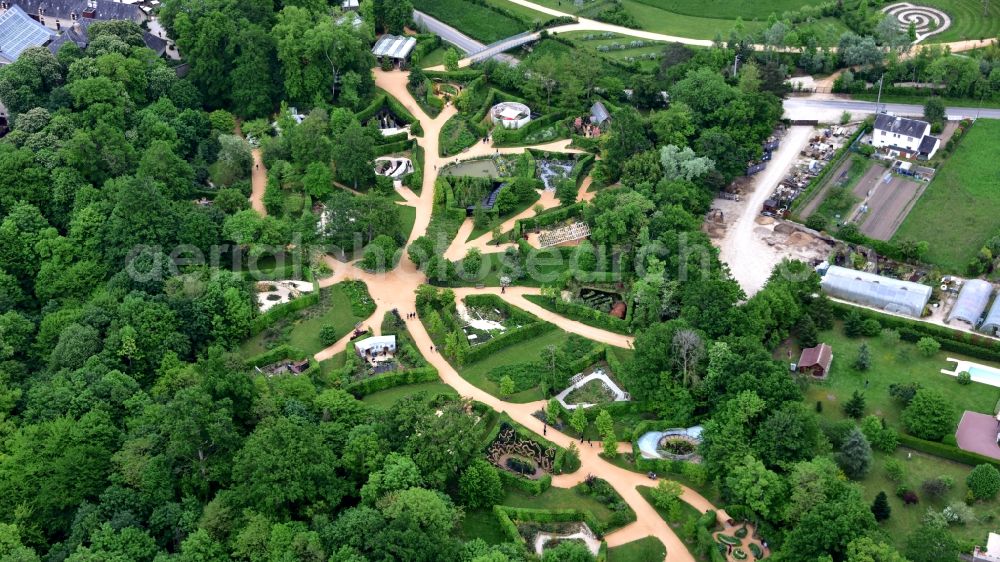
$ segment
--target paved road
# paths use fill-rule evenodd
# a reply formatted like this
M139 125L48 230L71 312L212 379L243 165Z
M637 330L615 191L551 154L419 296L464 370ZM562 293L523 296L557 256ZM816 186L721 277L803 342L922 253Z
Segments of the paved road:
M835 122L845 110L853 114L867 114L875 112L875 102L844 99L823 99L794 97L784 100L785 116L791 119L819 119L820 121ZM1000 109L986 108L980 109L973 107L947 107L947 115L951 119L980 117L991 119L1000 119ZM886 111L903 115L922 115L923 109L922 105L888 103L883 105Z

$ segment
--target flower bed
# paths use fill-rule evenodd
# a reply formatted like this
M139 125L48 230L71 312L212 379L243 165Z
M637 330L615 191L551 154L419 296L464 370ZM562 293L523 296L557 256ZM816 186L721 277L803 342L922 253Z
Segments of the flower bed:
M741 539L746 537L748 533L748 529L744 526L745 527L741 527L735 531L734 536Z
M733 549L732 555L734 559L739 560L743 560L747 559L747 554L741 547L737 547Z
M762 559L764 556L763 548L759 545L755 543L750 543L749 548L751 552L755 559Z
M717 536L717 540L721 543L729 545L740 545L742 541L739 539L732 536L726 535L721 533Z

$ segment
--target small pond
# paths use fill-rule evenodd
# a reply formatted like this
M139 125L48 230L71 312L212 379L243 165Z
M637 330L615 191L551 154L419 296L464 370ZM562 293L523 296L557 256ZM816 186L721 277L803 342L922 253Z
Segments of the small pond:
M470 160L456 163L443 169L441 175L445 177L450 176L461 176L487 178L495 178L500 176L497 166L492 159L480 159L478 160Z

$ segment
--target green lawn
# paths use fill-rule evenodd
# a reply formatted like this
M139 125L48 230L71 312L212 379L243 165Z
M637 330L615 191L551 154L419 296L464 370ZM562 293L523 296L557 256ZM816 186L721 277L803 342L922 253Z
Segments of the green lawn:
M434 49L421 57L418 64L422 68L428 68L444 64L444 57L450 45L442 45L442 46Z
M823 415L833 419L845 418L841 406L856 389L864 392L866 403L865 413L883 416L890 425L898 426L902 409L888 394L889 384L917 381L924 387L933 389L944 395L953 406L955 426L965 410L992 414L1000 392L996 387L974 382L966 386L958 384L954 377L940 373L940 369L954 367L953 363L946 362L946 356L983 362L949 352L940 352L929 358L922 355L912 343L901 342L895 347L888 347L880 337L849 339L838 329L821 332L818 340L832 346L834 356L828 381L811 384L806 393L807 404L812 408L818 400L823 403ZM868 342L872 356L872 366L867 372L859 372L853 369L852 363L862 342ZM905 358L900 359L899 350L905 351ZM870 384L865 388L866 379Z
M651 487L640 486L637 489L646 501L650 503L664 521L668 523L686 545L690 553L694 556L696 560L703 561L709 560L698 553L697 545L695 541L687 540L680 531L685 521L692 517L698 517L702 514L687 503L681 502L681 508L680 517L676 519L671 519L666 511L656 506L651 500ZM609 562L612 560L609 553Z
M501 505L524 508L547 509L577 509L590 511L599 522L609 522L612 512L607 507L590 496L578 492L572 488L560 488L552 487L536 497L518 489L509 488Z
M539 359L542 349L549 345L555 345L560 348L568 337L569 333L557 328L534 338L524 341L497 352L485 359L474 364L463 366L459 370L462 377L477 387L495 396L499 396L499 386L485 375L492 369L498 366L535 361ZM535 387L512 395L505 399L510 402L519 403L535 401L544 398L539 389Z
M1000 189L1000 160L997 156L997 141L1000 137L1000 120L979 120L973 125L950 158L944 162L933 180L895 234L894 240L908 239L929 242L930 247L925 259L951 272L962 272L987 239L995 235L1000 227Z
M513 13L519 18L532 23L543 23L553 19L553 16L535 10L524 6L503 0L485 0L487 4Z
M286 343L303 351L310 356L326 347L319 339L318 335L321 328L327 325L333 325L340 336L347 334L361 318L352 315L350 299L338 284L321 290L320 302L316 305L296 312L250 339L241 346L240 352L243 357L254 356L282 343Z
M364 396L361 400L371 406L378 409L388 409L400 400L406 397L417 393L424 392L428 399L442 393L458 397L457 394L450 386L441 382L425 382L395 387Z
M491 509L467 511L462 520L460 527L461 538L466 541L470 541L476 538L480 538L489 544L499 544L505 542L510 542L510 538L504 533Z
M416 208L408 205L397 205L401 224L401 232L404 239L409 239L410 233L412 232L416 217Z
M514 488L507 488L505 496L500 505L523 508L546 509L578 509L590 511L598 521L608 523L613 514L606 506L589 496L578 492L573 488L551 488L536 496ZM461 525L461 535L464 540L481 538L492 545L511 540L501 531L492 509L467 511ZM638 562L646 560L645 558L618 558L615 560L634 560ZM658 560L663 561L662 553Z
M876 453L872 471L859 483L863 486L865 501L872 502L879 491L886 491L892 512L889 519L879 524L898 547L903 546L910 533L919 526L928 509L939 511L948 505L964 500L967 490L965 480L972 467L900 447L894 454ZM1000 504L994 500L987 502L977 502L973 508L978 521L949 527L950 532L961 541L974 541L978 544L984 544L989 532L995 530L994 518L1000 515ZM898 484L888 479L883 468L885 460L890 457L897 459L903 464L905 470L903 482L916 492L919 498L919 504L907 506L894 494ZM925 480L941 476L948 476L954 479L955 485L943 498L936 500L923 493L920 486Z
M460 0L414 0L413 7L417 10L421 11L456 28L472 38L488 44L517 34L530 29L526 23L518 20L482 5Z
M662 562L666 555L666 548L660 540L652 536L644 538L609 549L607 559L608 562Z
M772 12L780 16L783 12L796 10L805 5L821 4L823 0L714 0L707 4L702 0L637 0L637 2L653 7L678 14L701 17L709 13L712 18L727 19L734 19L738 17L748 21L759 20L766 20Z
M929 37L925 43L949 42L970 39L983 39L997 36L1000 32L1000 3L994 2L989 2L989 17L983 17L983 3L979 0L923 0L914 3L940 8L952 18L952 25L942 33Z

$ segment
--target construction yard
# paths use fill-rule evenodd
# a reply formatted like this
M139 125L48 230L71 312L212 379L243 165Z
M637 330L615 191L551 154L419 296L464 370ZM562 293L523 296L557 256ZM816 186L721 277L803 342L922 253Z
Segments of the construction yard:
M767 168L744 184L741 189L739 199L719 198L714 201L712 210L706 218L704 229L720 251L722 259L728 264L733 275L748 296L752 296L763 287L775 266L787 257L813 263L828 258L834 242L799 225L762 214L762 207L786 177L803 150L807 148L816 131L812 126L793 126L788 129Z

